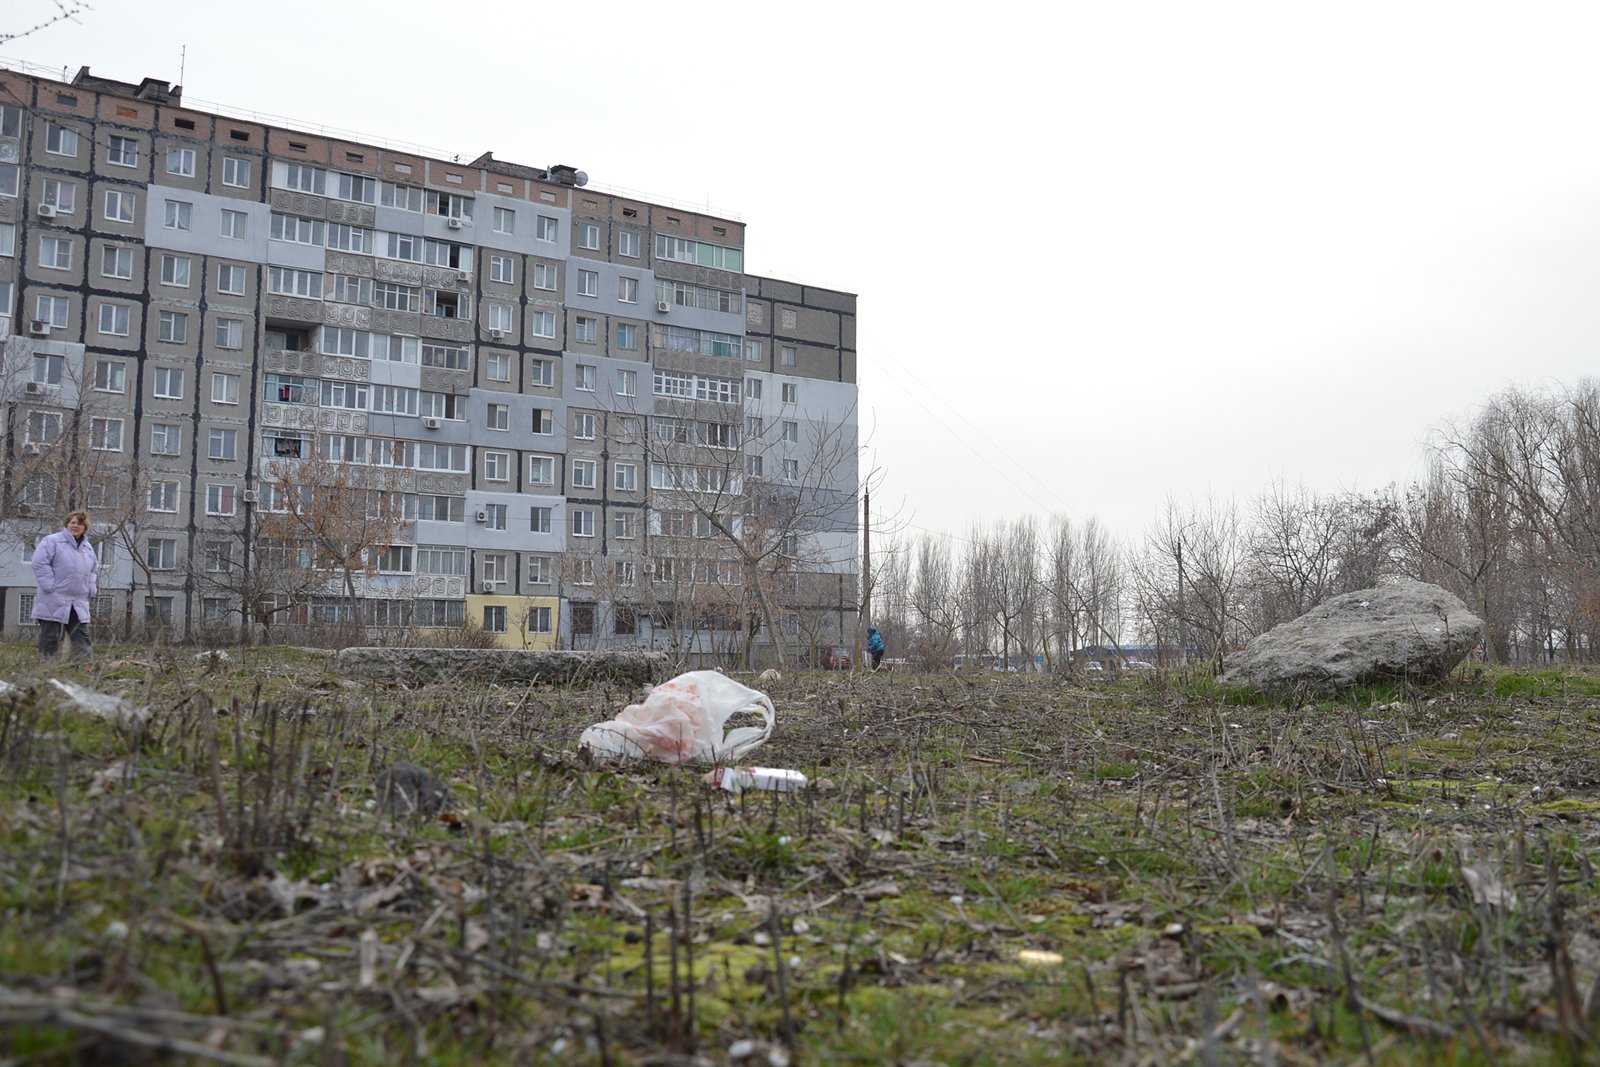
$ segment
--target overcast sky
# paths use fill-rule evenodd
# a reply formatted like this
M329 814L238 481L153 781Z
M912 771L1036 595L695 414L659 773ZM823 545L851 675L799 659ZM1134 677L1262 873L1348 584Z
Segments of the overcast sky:
M186 97L512 162L578 165L599 185L698 203L748 223L748 270L859 293L861 418L883 480L878 498L919 527L961 532L973 521L1061 511L1137 534L1168 495L1252 497L1273 476L1323 489L1379 487L1417 472L1428 428L1510 383L1568 383L1595 371L1600 332L1599 7L1576 4L993 3L955 6L868 3L736 4L313 3L297 0L237 6L163 0L94 0L94 10L6 47L9 57L117 77L179 79L180 46L187 44ZM42 0L12 0L0 30L17 29L51 10Z

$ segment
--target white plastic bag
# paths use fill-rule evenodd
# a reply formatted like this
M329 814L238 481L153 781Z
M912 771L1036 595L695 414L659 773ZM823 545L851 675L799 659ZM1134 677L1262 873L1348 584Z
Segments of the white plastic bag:
M770 697L714 671L688 672L654 688L642 704L628 706L612 720L585 729L578 744L598 759L651 760L666 762L737 760L762 745L772 733L775 713ZM763 715L765 725L735 728L724 735L725 722L740 711L752 711Z

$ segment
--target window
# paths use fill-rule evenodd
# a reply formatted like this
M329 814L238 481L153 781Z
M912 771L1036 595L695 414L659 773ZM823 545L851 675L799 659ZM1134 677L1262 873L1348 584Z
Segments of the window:
M107 162L113 165L129 167L135 167L138 163L138 142L134 139L117 136L110 136L108 140Z
M742 271L742 254L741 249L672 237L664 234L656 234L656 258L695 263L734 272Z
M373 412L399 415L414 416L418 413L419 390L412 388L396 386L375 385L371 387L371 408Z
M571 617L572 633L579 635L587 635L595 633L595 604L572 604L571 609ZM582 560L580 564L579 584L587 584L592 582L592 560ZM588 572L586 577L583 572L585 568ZM588 564L587 569L582 564Z
M552 457L544 456L529 456L529 483L536 485L554 485L554 461Z
M467 556L465 547L418 544L415 551L416 573L449 576L465 576L467 572Z
M417 501L417 519L424 521L463 523L465 518L465 497L434 495L421 495Z
M620 277L618 298L620 302L637 303L638 297L638 279L626 277Z
M755 340L747 339L745 342L745 352L747 361L760 363L763 358L763 348L761 340Z
M424 288L422 292L423 303L421 309L423 314L446 318L470 318L471 297L454 292Z
M469 352L465 346L457 346L438 343L424 343L421 348L421 365L458 370L469 369Z
M73 129L57 125L53 123L46 123L46 152L53 154L74 157L78 156L78 133Z
M103 248L101 274L108 278L131 279L133 274L133 249L124 247L109 246Z
M234 460L236 455L237 431L232 429L212 428L209 433L208 457L212 459L225 460Z
M597 465L595 461L589 460L573 460L571 466L571 483L573 488L582 489L596 489L596 477Z
M39 266L46 269L61 270L70 270L72 263L72 245L70 239L47 236L40 238Z
M633 324L617 323L617 347L622 350L637 350L637 326Z
M220 294L243 295L245 291L245 267L237 265L221 265L216 268L217 290Z
M483 608L483 624L482 629L487 633L507 633L507 612L505 606L488 605Z
M537 217L536 232L536 237L540 240L553 242L557 240L558 228L557 219L541 215Z
M531 432L538 435L552 435L554 431L553 411L547 409L532 409Z
M387 361L417 365L420 358L420 339L413 337L403 337L375 334L372 337L372 359Z
M548 584L550 580L551 566L551 558L546 556L528 556L528 583L533 584Z
M122 419L95 418L91 420L91 447L95 450L121 452L122 448L123 431L124 423Z
M615 512L613 516L613 535L620 539L632 539L636 536L637 526L637 515L632 512Z
M493 212L493 229L495 233L514 234L515 230L515 213L513 209L494 207Z
M108 221L126 223L132 223L135 218L135 211L134 194L130 192L114 191L106 191L104 203L104 218Z
M573 340L576 343L594 344L596 339L596 320L592 318L578 317L575 321L575 326Z
M179 481L152 481L148 488L148 510L155 512L161 512L172 513L178 511L179 487Z
M484 476L486 481L505 482L509 480L510 455L505 452L485 450L483 454L484 458Z
M53 444L61 438L62 415L57 412L48 412L36 411L29 414L26 436L28 442L44 445Z
M249 160L232 157L225 157L223 163L223 171L222 184L229 187L246 188L250 186L251 164Z
M190 283L191 259L186 256L178 256L164 255L162 259L161 278L162 284L187 288Z
M515 283L515 262L512 257L491 255L489 275L490 281L496 282Z
M17 229L15 223L0 223L0 256L10 257L16 255L16 237ZM9 301L4 309L9 312Z
M337 408L351 410L368 410L368 384L329 379L324 379L321 384L321 406L325 408Z
M168 200L165 204L165 228L172 230L189 231L191 227L192 204L187 202Z
M214 372L211 378L211 398L213 403L235 405L239 403L239 393L240 375Z
M533 336L551 338L555 337L555 316L553 312L531 312L530 317Z
M158 339L165 342L182 343L186 342L188 314L170 311L160 311L158 323Z
M485 308L485 326L491 331L510 334L513 330L513 310L509 305L495 304L488 304Z
M421 188L396 185L388 182L379 182L380 203L384 206L421 213L422 208Z
M320 273L275 266L269 268L269 292L277 294L296 296L321 298L323 291L322 277Z
M747 456L746 471L747 475L758 478L763 476L764 472L764 457L759 455Z
M468 446L461 444L448 444L429 442L420 442L417 448L416 468L420 470L434 470L464 472L468 471Z
M752 440L760 438L764 431L764 421L762 417L758 416L746 416L745 423L745 435L747 440Z
M117 336L128 336L130 327L130 308L124 305L102 304L99 310L99 332L104 335Z
M219 319L216 324L215 343L216 347L223 349L243 349L243 330L244 324L243 320L227 319Z
M635 584L636 574L635 562L628 560L619 560L614 563L614 579L618 586L631 586ZM616 611L616 633L621 634L632 634L634 630L634 616L632 610L618 607Z
M206 511L207 515L232 516L235 512L235 487L231 485L219 485L213 484L207 486L207 500Z
M742 310L743 300L740 292L679 281L658 280L655 284L655 297L657 301L693 308L737 314Z
M68 297L41 296L36 299L36 318L50 324L52 328L66 328L68 319L69 309Z
M364 359L369 357L370 341L371 334L365 331L323 326L320 336L320 349L322 354L352 356Z
M314 245L322 245L324 241L323 221L307 219L276 213L272 213L269 236L276 241Z
M422 417L464 421L466 417L466 397L457 395L432 392L419 392L418 414Z
M798 443L798 423L794 421L782 421L782 441L789 443Z
M373 285L373 302L377 307L389 310L412 311L419 307L417 289L393 283L378 282Z
M785 404L793 404L798 402L798 387L797 383L782 383L782 402Z
M579 224L578 229L578 244L581 249L596 250L600 249L600 235L599 226L592 224Z
M232 542L222 541L213 541L205 543L205 569L209 572L225 572L230 570L232 566Z
M425 189L423 193L424 209L426 213L468 220L473 219L473 199L464 196Z
M100 360L96 363L95 388L99 391L121 394L125 392L126 384L126 364L121 361Z
M614 486L617 491L626 492L634 492L637 487L637 467L633 464L617 463L614 468Z
M618 369L616 388L618 395L630 397L636 395L636 380L637 372L630 370L624 370Z
M64 356L47 354L35 354L32 359L32 381L45 384L59 385L62 381L65 365Z
M160 571L169 571L175 569L176 563L176 550L177 542L172 539L152 539L147 542L146 562L149 569Z
M42 203L53 206L58 214L75 214L76 187L73 183L52 179L48 179L42 182Z
M370 177L339 173L333 175L331 195L343 200L368 204L374 204L376 200L377 181ZM358 163L361 157L347 152L347 158Z
M193 149L185 148L169 148L167 149L166 172L170 175L193 177L195 173L196 156Z
M558 265L554 264L535 263L534 268L534 289L553 291L557 289L559 277Z
M23 111L20 107L14 106L0 105L0 136L16 138L21 136Z
M158 367L153 370L153 394L156 398L177 399L183 399L184 370L179 369Z
M153 424L151 432L151 452L155 455L179 455L181 451L182 428L178 425L160 424Z
M529 633L546 634L551 633L551 609L547 606L534 606L527 609L527 627Z
M576 509L571 512L572 522L571 532L573 536L589 538L594 536L594 518L595 514L592 510L584 509Z
M632 258L639 258L639 234L629 231L621 231L618 235L618 251L620 255Z
M340 250L358 253L369 253L373 251L370 231L362 228L330 222L327 227L327 247Z
M592 365L577 364L574 369L574 389L593 392L596 387L596 368Z
M656 370L653 377L653 387L655 395L674 396L690 398L694 396L694 379L691 375L670 371Z
M599 288L598 281L598 272L579 269L578 274L578 296L597 297Z
M530 511L530 532L548 534L552 532L552 508L545 506L531 506Z
M508 354L501 353L489 354L485 357L485 373L488 380L506 382L510 382L511 358Z
M509 557L503 553L486 553L481 558L481 568L482 580L486 582L504 582L508 580L509 569L508 564Z
M500 531L507 530L508 504L487 504L484 509L487 516L486 529Z
M799 464L798 460L790 459L783 459L783 477L785 481L794 482L799 482Z
M13 164L0 165L0 195L12 198L18 197L20 178L20 168Z
M596 438L596 416L590 412L571 415L570 424L572 435L575 439L592 440Z
M654 327L655 346L669 350L738 359L743 350L743 339L737 335L673 326L667 326L657 323Z
M553 361L540 359L530 361L529 385L548 387L553 386Z
M326 191L326 171L301 164L278 162L274 164L273 184L279 187L323 196Z
M245 212L223 209L221 213L220 235L226 239L243 240L247 239L247 226L248 216Z

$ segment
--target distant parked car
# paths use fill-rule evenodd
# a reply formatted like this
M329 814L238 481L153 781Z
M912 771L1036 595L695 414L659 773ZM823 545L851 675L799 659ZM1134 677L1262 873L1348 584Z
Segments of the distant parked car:
M1124 670L1145 671L1156 670L1154 665L1146 661L1130 660L1124 664Z
M843 647L835 646L827 649L821 654L821 667L825 670L850 670L853 662L849 651Z
M1103 672L1104 669L1102 664L1097 661L1090 661L1085 665L1085 669L1087 672L1098 673Z

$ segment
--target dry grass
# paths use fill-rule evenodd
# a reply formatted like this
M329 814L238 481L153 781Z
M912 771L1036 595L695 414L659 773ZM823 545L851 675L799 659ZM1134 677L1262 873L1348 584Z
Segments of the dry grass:
M1077 682L1030 676L797 675L773 686L779 726L759 762L805 770L816 787L800 795L718 793L688 767L588 767L571 749L579 732L640 693L475 685L467 678L410 690L340 680L321 656L278 649L215 663L135 651L79 679L152 707L144 726L118 726L64 709L50 688L27 684L31 657L0 650L0 673L25 683L0 706L0 1061L141 1059L161 1050L225 1062L727 1062L809 1062L1490 1063L1593 1059L1600 955L1595 868L1600 682L1586 673L1474 674L1434 691L1374 690L1319 704L1255 701L1192 676ZM455 808L436 821L391 820L372 808L374 776L403 758L450 779Z

